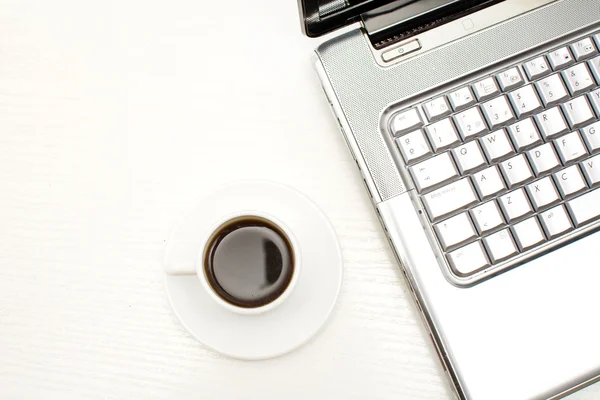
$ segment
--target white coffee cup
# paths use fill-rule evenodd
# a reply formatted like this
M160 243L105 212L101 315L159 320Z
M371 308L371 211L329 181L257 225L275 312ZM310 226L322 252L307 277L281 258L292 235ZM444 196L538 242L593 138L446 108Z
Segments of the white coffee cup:
M289 296L294 289L301 273L301 254L298 242L293 233L285 223L272 215L263 212L252 210L240 211L227 215L208 226L200 241L201 245L200 250L196 259L196 274L201 283L202 288L206 291L213 300L222 307L232 312L247 315L253 315L265 313L281 305ZM223 227L234 220L246 217L263 219L277 226L285 235L291 247L293 257L292 261L293 265L291 278L285 290L276 298L267 304L257 307L244 307L238 306L227 301L216 292L211 285L206 275L206 253L214 235Z

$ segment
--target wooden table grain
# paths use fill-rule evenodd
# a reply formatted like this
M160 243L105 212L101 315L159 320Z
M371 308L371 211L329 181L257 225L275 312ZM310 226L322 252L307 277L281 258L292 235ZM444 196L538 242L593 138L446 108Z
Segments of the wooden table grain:
M331 116L310 61L311 50L319 43L301 36L296 0L210 2L195 0L153 1L1 0L0 5L0 329L0 399L452 399L452 395L404 281L400 275L364 191L360 177ZM262 362L241 362L217 355L194 340L172 314L165 293L159 259L171 228L200 198L224 183L251 178L269 179L290 185L309 195L329 217L339 235L345 264L343 288L333 315L323 332L302 348L286 356ZM572 397L579 400L599 398L600 387L594 386Z

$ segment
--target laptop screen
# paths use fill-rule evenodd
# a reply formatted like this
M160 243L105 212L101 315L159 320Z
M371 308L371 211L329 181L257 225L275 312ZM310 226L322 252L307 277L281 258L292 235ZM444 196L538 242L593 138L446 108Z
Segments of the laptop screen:
M443 19L452 14L466 10L477 9L503 0L298 0L303 24L303 30L305 34L311 37L319 36L352 23L363 20L366 15L369 19L375 16L385 15L384 19L393 18L397 20L413 20L417 17L427 14L435 14L435 19Z

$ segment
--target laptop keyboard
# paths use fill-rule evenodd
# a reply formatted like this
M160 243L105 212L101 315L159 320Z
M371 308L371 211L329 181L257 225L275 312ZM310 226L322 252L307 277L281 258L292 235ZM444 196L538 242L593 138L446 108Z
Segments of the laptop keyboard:
M566 235L587 235L586 225L600 218L600 33L575 41L459 87L416 106L398 112L391 118L391 130L415 186L440 248L455 274L465 277L522 259L542 245L552 249Z

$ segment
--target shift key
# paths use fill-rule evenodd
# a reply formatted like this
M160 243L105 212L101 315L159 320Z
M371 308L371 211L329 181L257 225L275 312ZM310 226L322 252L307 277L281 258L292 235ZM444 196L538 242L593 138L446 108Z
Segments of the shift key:
M436 222L449 215L461 210L463 210L477 203L478 199L468 177L452 183L451 183L425 195L421 198L431 221Z

